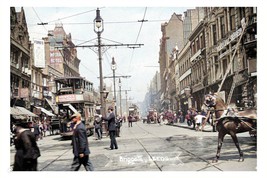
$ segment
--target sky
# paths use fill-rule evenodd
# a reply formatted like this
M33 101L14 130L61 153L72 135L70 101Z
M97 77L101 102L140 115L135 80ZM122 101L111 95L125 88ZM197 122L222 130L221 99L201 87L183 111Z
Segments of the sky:
M166 0L162 1L156 0L143 0L141 2L126 0L105 0L91 1L77 0L73 1L67 0L10 0L0 5L0 23L1 31L0 35L1 43L0 42L1 89L0 96L1 100L0 108L3 126L0 130L1 136L1 143L9 145L9 127L5 127L5 119L9 119L10 115L9 97L10 90L9 85L10 81L10 77L6 75L10 73L10 58L9 47L10 37L9 12L10 6L19 7L24 6L26 14L29 31L32 29L31 35L36 34L35 38L46 36L48 30L52 30L54 26L53 24L45 26L36 26L36 23L42 22L52 21L75 14L91 10L93 11L71 18L61 20L64 26L65 31L72 34L73 41L78 44L84 41L96 38L92 24L80 25L67 25L67 23L76 23L81 22L88 23L92 23L95 16L95 7L101 7L101 17L104 19L105 27L101 37L122 43L135 43L137 38L141 23L106 23L109 22L122 22L143 20L146 6L147 8L144 20L162 20L167 21L174 12L179 13L183 13L186 8L179 9L178 7L217 6L258 6L258 56L258 70L257 74L258 78L258 115L260 119L258 126L258 144L257 157L258 163L256 172L225 172L221 173L211 172L207 172L203 173L199 172L168 172L164 174L160 174L157 172L146 172L138 173L134 172L122 174L128 177L144 176L162 177L162 175L170 177L205 177L209 176L224 177L262 177L266 172L266 154L263 148L266 148L265 127L267 125L264 113L266 96L265 94L266 90L265 81L267 61L265 52L266 48L266 16L265 12L267 11L266 1L260 0L223 0ZM114 57L118 65L116 74L131 75L131 79L122 79L122 88L133 90L128 94L136 100L142 101L148 85L153 76L158 68L143 67L149 65L158 66L159 40L161 36L160 27L160 22L145 22L142 27L137 43L145 44L142 47L134 50L120 47L116 49L111 48L103 55L104 59L103 63L104 75L112 75L110 67L111 58ZM98 68L97 54L89 49L78 49L78 58L81 59L80 71L81 75L93 82L95 87L99 85L98 77L99 73ZM10 159L9 154L10 150L8 146L3 146L0 153L2 159L0 171L1 177L14 177L21 176L14 173L9 172L9 163ZM61 172L45 172L45 174L38 174L38 177L44 177L57 175L62 177ZM110 176L110 172L103 172L100 174L94 174L93 177L99 177ZM33 6L40 19L38 19L32 8ZM113 83L105 78L105 82ZM71 173L63 177L73 176ZM173 7L171 8L156 8L158 7ZM81 176L91 176L86 173ZM104 40L108 44L112 42ZM112 174L114 177L119 175Z
M159 71L159 47L161 35L161 23L168 22L173 13L182 14L188 9L193 7L116 7L99 7L101 16L104 21L104 30L101 35L103 44L142 44L141 48L113 47L107 48L103 54L103 60L102 64L103 72L103 76L112 76L111 63L113 56L117 64L116 75L131 76L129 79L122 78L122 90L131 90L128 96L135 101L143 101L151 80L157 71ZM71 33L74 44L91 45L97 44L96 35L94 28L93 22L96 15L96 7L24 7L29 32L31 40L36 39L40 39L46 36L48 31L54 29L56 23L62 23L64 29L67 34ZM80 67L80 72L81 76L94 83L94 87L98 89L99 83L99 71L98 54L91 48L77 48L77 57L81 60ZM108 78L103 80L107 87L112 86L113 82L113 78ZM48 25L36 25L42 22L48 22ZM116 91L118 91L118 79L116 79ZM137 21L144 20L148 21L143 23Z

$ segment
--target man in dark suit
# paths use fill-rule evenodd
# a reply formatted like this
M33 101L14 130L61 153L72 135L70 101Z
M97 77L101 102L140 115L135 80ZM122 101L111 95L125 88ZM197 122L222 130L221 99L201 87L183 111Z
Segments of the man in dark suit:
M134 114L130 114L128 117L128 127L132 127L132 123L134 118L133 115Z
M92 164L89 158L90 151L89 149L89 145L88 143L86 130L84 125L81 120L81 115L78 113L76 113L71 116L71 118L73 123L75 124L74 127L72 139L73 151L74 157L73 162L71 166L71 170L74 171L78 171L82 163L84 167L85 167L86 171L93 171L94 169Z
M21 123L18 123L15 129L16 133L16 138L14 142L16 150L15 159L14 164L13 171L37 171L37 158L40 157L40 151L38 147L35 139L35 135L28 129L24 129L26 128L25 124Z
M110 137L111 142L110 144L110 148L111 150L115 149L113 148L118 149L118 146L116 140L116 128L115 115L113 111L113 107L111 105L108 109L108 117L106 118L102 118L107 121L108 121L108 129Z

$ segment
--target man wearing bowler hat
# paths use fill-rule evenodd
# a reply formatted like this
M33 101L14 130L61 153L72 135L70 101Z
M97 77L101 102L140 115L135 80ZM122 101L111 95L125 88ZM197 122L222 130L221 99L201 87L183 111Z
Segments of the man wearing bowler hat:
M113 148L118 149L118 146L116 140L116 130L115 115L113 111L113 107L111 106L109 106L108 111L108 117L106 118L102 118L107 121L108 121L108 129L110 137L111 142L110 143L110 148L111 150L115 149Z
M71 117L72 121L74 125L73 130L72 142L74 158L73 157L73 162L71 166L71 170L74 171L78 171L82 163L87 172L88 171L93 171L94 169L92 164L89 158L90 150L89 151L89 146L87 138L86 128L85 127L81 120L81 115L78 113L74 113Z

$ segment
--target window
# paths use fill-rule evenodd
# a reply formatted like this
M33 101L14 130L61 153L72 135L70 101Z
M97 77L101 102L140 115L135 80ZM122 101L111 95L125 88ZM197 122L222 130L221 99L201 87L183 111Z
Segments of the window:
M224 59L223 62L223 73L226 73L227 67L227 59Z
M245 7L240 7L239 10L240 17L239 24L241 27L241 21L244 17L245 19Z
M192 54L195 54L195 45L193 41L192 46Z
M230 28L231 32L233 29L234 31L236 27L235 22L235 9L236 8L232 7L229 9L230 13Z
M81 80L76 80L75 83L75 89L80 89L82 84L81 85Z
M216 25L212 25L213 41L213 45L216 45L217 43L217 38Z
M221 38L224 38L226 34L225 33L225 23L224 16L223 16L221 17L220 17L221 31Z
M200 45L201 43L200 48L203 49L205 45L204 44L203 34L202 36L201 34L200 39Z
M196 41L196 50L197 52L200 48L200 43L198 39Z

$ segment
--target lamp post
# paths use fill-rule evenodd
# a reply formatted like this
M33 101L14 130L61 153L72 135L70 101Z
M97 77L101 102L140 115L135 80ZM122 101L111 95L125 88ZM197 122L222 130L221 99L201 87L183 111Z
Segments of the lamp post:
M94 20L94 30L97 35L98 49L99 65L100 82L100 102L101 106L100 111L102 115L104 115L103 104L103 81L102 66L102 62L101 45L101 34L104 30L103 25L103 20L100 15L100 11L98 7L97 9L96 12L96 18Z
M104 25L103 20L100 15L100 11L99 8L97 8L96 13L96 18L94 20L94 30L97 35L97 42L98 52L99 64L99 68L100 86L100 104L101 104L100 108L100 112L102 116L105 116L105 111L104 98L103 93L104 95L103 86L103 82L102 65L102 61L101 44L101 34L104 30ZM104 119L102 123L103 133L106 133L106 129L105 122Z
M115 113L115 117L117 117L117 113L116 102L116 93L115 78L115 71L117 68L116 61L115 63L114 56L112 59L111 68L113 72L113 79L114 93L114 102L115 108L114 106Z
M121 83L121 79L119 77L119 85L118 83L119 87L120 99L120 115L122 118L122 110L121 97L121 88L122 84Z

